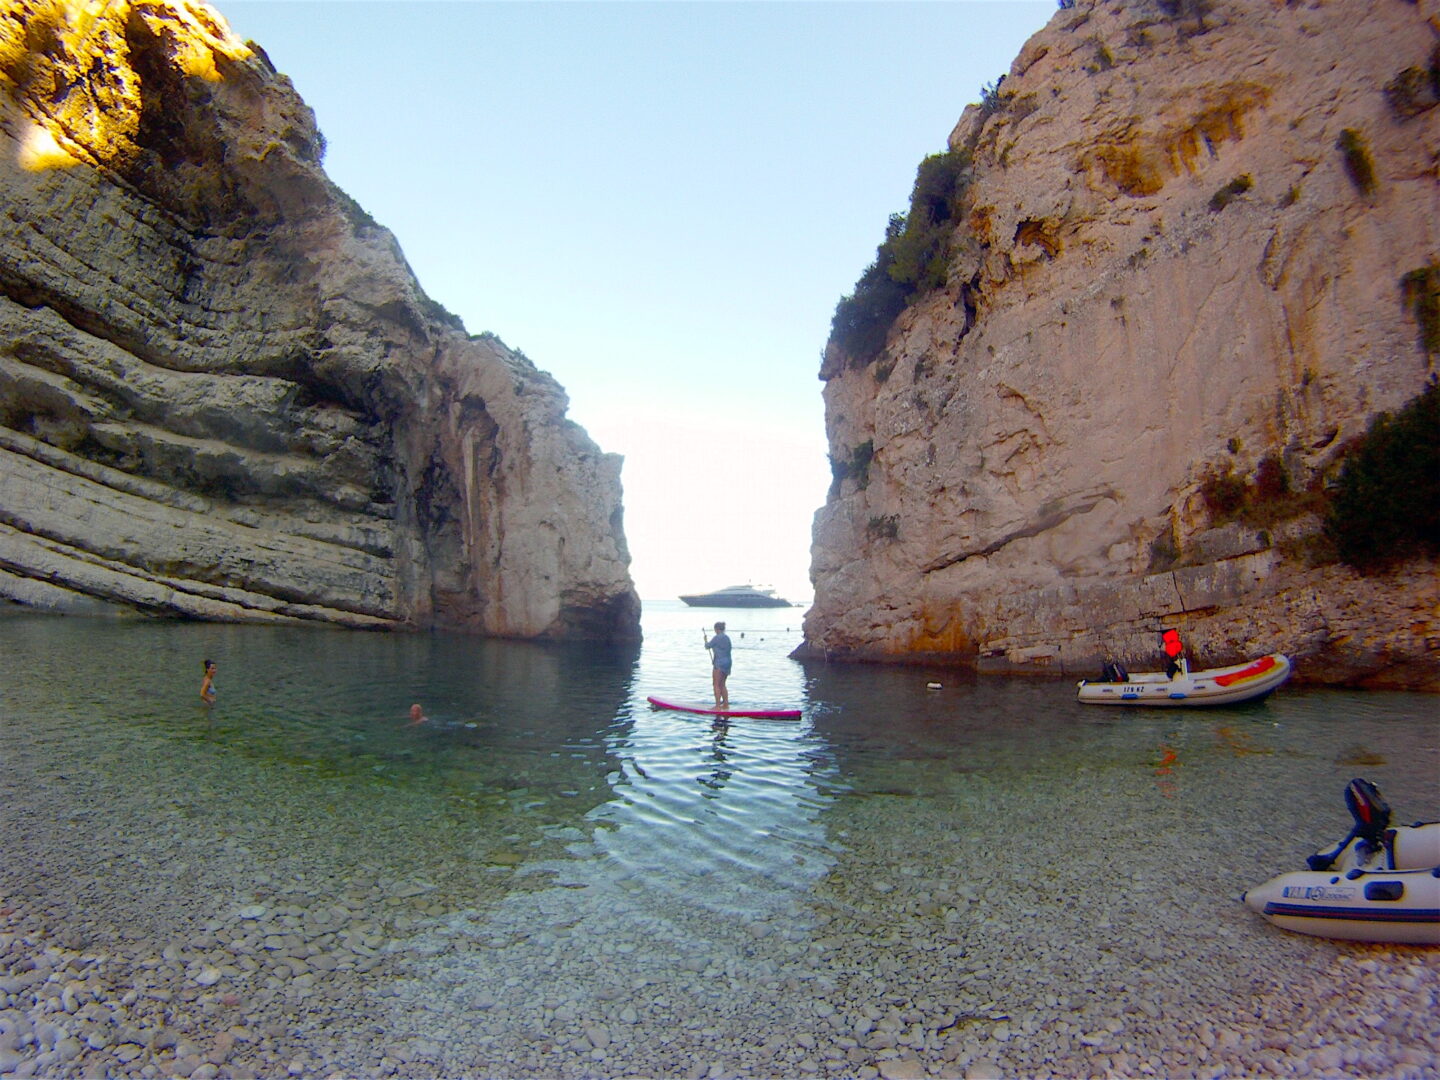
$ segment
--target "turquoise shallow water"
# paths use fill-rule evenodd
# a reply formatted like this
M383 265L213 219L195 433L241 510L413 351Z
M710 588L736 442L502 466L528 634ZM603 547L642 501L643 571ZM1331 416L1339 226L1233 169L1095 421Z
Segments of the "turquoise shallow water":
M196 972L217 971L215 993L260 1017L282 1007L307 1062L357 1074L712 1075L858 1074L916 1060L933 1075L961 1074L977 1061L1023 1076L1103 1058L1107 1069L1201 1074L1225 1052L1286 1071L1314 1047L1267 1046L1248 1030L1276 1010L1315 1044L1354 1046L1353 1071L1405 1073L1406 1054L1434 1065L1436 1049L1401 1025L1378 1050L1373 1029L1336 1027L1319 996L1308 1005L1286 997L1286 983L1338 964L1377 962L1434 1005L1435 953L1304 939L1271 929L1236 902L1239 893L1345 833L1344 782L1369 776L1405 820L1440 813L1440 708L1426 695L1282 690L1266 703L1214 712L1104 710L1076 705L1069 682L970 679L954 671L794 663L802 611L698 612L674 602L646 605L644 646L624 649L195 624L3 617L0 635L0 903L72 948L143 959L179 939L199 951L173 960L173 978L199 996L194 1024L211 1025ZM705 700L710 677L700 629L723 616L736 643L732 701L802 708L801 722L711 721L648 708L646 694ZM333 941L306 921L340 905L365 921L361 944L325 961L347 976L302 986L295 976ZM239 934L259 912L290 920L290 954ZM198 702L202 659L218 660L217 705ZM403 726L417 700L433 722Z

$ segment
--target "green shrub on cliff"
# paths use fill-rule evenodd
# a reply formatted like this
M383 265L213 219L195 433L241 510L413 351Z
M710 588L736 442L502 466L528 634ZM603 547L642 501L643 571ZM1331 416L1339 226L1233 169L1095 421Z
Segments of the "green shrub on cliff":
M971 158L967 150L953 150L946 153L927 156L919 167L903 229L894 241L893 261L888 273L895 281L921 295L945 284L950 252L950 236L958 222L965 188L968 183Z
M929 156L919 165L908 214L892 214L875 259L865 270L852 293L839 300L832 321L830 341L853 360L863 363L871 362L883 348L890 326L909 302L945 284L951 249L951 238L962 211L964 193L970 177L971 153L961 148Z
M1200 481L1200 496L1214 524L1221 524L1238 519L1246 501L1248 487L1243 477L1236 476L1231 465L1227 462L1223 467L1208 470Z
M1220 212L1236 198L1250 190L1253 186L1253 182L1249 174L1242 174L1218 190L1212 197L1209 204L1210 212Z
M1440 102L1440 43L1432 49L1428 65L1424 67L1412 66L1402 71L1384 87L1384 95L1393 115L1402 122L1419 116Z
M895 280L889 272L894 260L894 245L904 228L904 216L896 214L891 216L884 241L877 250L876 258L862 274L853 292L840 300L832 318L830 341L851 357L864 362L872 360L883 348L889 327L904 308L909 294L905 286Z
M1401 288L1405 304L1413 314L1420 332L1419 339L1420 346L1427 356L1440 352L1440 264L1433 264L1410 271L1401 278Z
M854 479L860 489L864 489L869 483L869 470L874 454L873 440L868 440L852 448L847 456L836 458L833 454L830 459L832 478L831 488L828 498L833 499L838 495L841 483L847 479Z
M1362 570L1376 570L1423 554L1440 554L1440 385L1433 377L1425 390L1395 414L1383 413L1375 418L1353 452L1345 460L1326 527L1343 561Z
M1252 526L1267 528L1310 512L1321 512L1325 505L1323 493L1316 486L1306 490L1294 490L1289 471L1280 455L1272 453L1265 456L1258 462L1253 477L1236 476L1230 463L1209 470L1201 477L1200 494L1213 526L1239 521Z
M1373 164L1366 141L1360 132L1352 128L1345 128L1337 140L1337 147L1341 152L1345 171L1357 190L1367 198L1374 195L1378 186Z

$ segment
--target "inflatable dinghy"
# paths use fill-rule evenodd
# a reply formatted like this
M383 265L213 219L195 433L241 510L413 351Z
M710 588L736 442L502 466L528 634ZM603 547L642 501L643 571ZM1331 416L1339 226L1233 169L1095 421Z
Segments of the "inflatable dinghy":
M1264 698L1280 686L1291 674L1291 662L1284 654L1274 653L1234 666L1190 672L1186 659L1179 659L1179 672L1172 678L1163 672L1147 672L1125 675L1122 681L1081 681L1078 685L1078 700L1083 703L1114 705L1152 706L1196 706L1231 705Z
M1323 937L1363 941L1440 945L1440 822L1418 822L1409 826L1390 827L1390 809L1373 783L1357 777L1347 786L1345 796L1356 826L1334 850L1309 856L1308 870L1282 874L1243 894L1246 905L1282 928Z

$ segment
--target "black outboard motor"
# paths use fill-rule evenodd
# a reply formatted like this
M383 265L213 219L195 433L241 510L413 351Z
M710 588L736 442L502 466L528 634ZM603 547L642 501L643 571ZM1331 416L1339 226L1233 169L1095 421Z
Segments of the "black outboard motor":
M1348 784L1345 793L1347 805L1356 823L1355 834L1363 838L1373 846L1378 846L1391 820L1391 810L1375 784L1362 778L1355 778Z
M1323 871L1329 869L1347 845L1357 838L1371 851L1380 850L1391 819L1391 810L1375 784L1362 778L1355 778L1350 781L1345 790L1345 799L1355 823L1351 831L1335 850L1327 854L1314 854L1306 861L1312 871Z

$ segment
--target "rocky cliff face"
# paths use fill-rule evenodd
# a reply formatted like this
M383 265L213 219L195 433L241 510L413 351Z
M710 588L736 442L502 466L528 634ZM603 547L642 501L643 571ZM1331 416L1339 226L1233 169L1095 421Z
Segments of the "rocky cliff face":
M621 523L619 457L602 453L566 415L566 395L552 378L490 336L473 337L421 292L393 238L325 177L313 115L260 51L235 39L216 12L192 0L2 0L0 7L0 599L64 611L126 609L224 620L314 620L358 627L437 627L519 637L638 637L638 610Z
M878 356L850 355L832 339L822 371L835 484L816 522L806 652L830 657L969 660L984 669L1093 673L1106 652L1138 664L1156 657L1160 626L1177 625L1203 665L1279 648L1297 654L1301 679L1440 688L1440 589L1434 564L1415 562L1382 577L1362 577L1337 562L1305 557L1320 521L1299 514L1265 528L1220 520L1200 492L1207 475L1252 482L1279 463L1295 490L1320 481L1374 414L1414 397L1435 370L1434 331L1423 309L1440 275L1439 9L1433 0L1144 0L1077 3L1030 40L993 96L966 110L949 143L968 163L942 286L920 295L896 319Z

